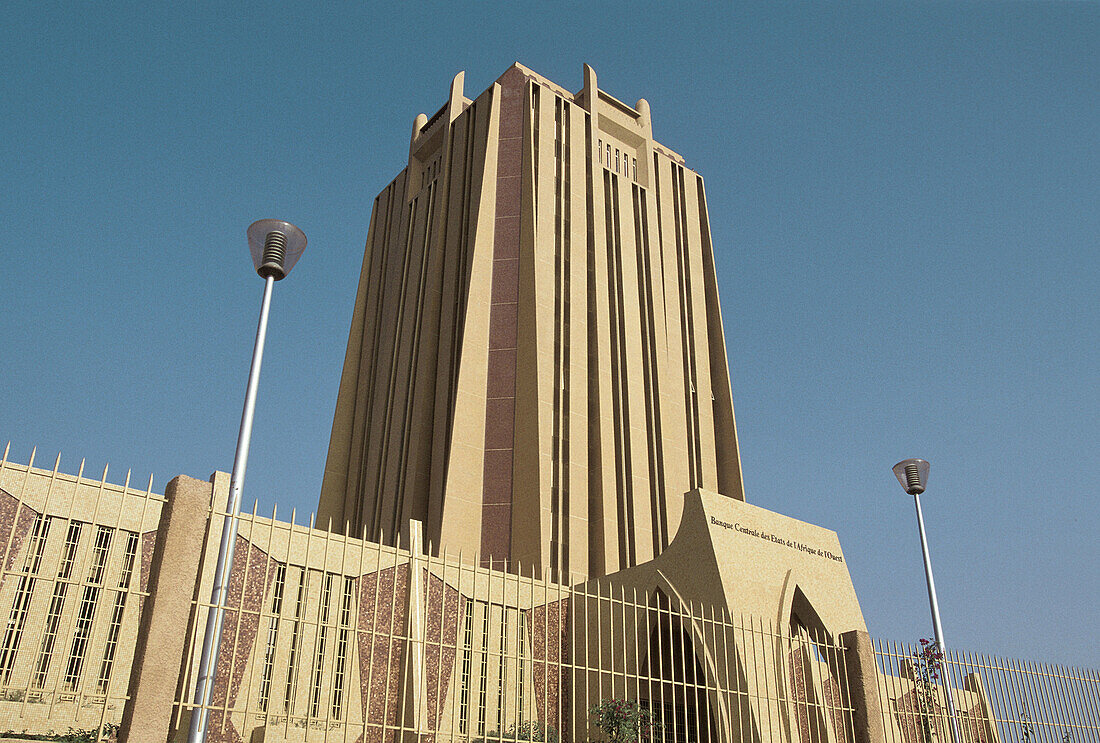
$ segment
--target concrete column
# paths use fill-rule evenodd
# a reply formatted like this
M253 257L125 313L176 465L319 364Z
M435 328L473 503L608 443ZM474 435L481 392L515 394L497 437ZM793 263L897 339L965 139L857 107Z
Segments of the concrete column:
M167 484L149 578L149 594L141 613L134 659L119 737L120 743L166 743L186 648L190 614L206 535L212 495L212 483L180 475Z
M854 740L858 743L886 743L886 734L884 728L877 667L874 651L869 634L861 630L853 630L840 635L840 640L845 650L845 661L850 699L853 711Z

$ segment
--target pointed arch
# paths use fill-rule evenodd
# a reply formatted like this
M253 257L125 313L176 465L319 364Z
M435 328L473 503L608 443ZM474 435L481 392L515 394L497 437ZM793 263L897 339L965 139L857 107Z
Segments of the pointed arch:
M646 652L640 663L641 678L646 679L646 688L640 690L643 700L665 725L666 735L684 730L689 738L723 740L731 740L733 729L728 700L721 690L731 688L731 682L720 673L718 660L728 650L731 656L735 654L732 636L728 636L729 625L723 618L711 617L711 626L703 627L708 618L695 611L663 572L657 570L655 589L649 600L648 637ZM738 676L744 675L739 661L736 665Z
M807 584L791 569L785 577L778 626L786 628L790 634L786 647L777 647L779 666L786 677L785 687L791 695L791 729L793 739L796 730L799 740L815 743L847 739L847 721L836 711L846 706L843 694L847 686L843 678L846 671L843 659L835 650L836 643L803 586Z

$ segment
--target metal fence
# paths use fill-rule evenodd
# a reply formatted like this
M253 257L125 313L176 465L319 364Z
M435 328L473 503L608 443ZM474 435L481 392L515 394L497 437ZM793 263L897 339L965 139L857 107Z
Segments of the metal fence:
M850 741L853 727L842 648L812 630L730 615L722 608L680 603L672 591L627 589L608 579L566 585L515 572L478 567L480 561L422 555L414 528L411 550L393 548L253 514L242 515L210 720L211 741L383 741L412 739L437 741L578 740L600 737L590 710L603 701L606 714L637 718L640 738L657 741ZM193 601L191 652L201 644L200 632L209 603ZM173 727L185 730L192 704L186 694L177 700ZM183 688L194 687L193 663Z
M951 685L961 743L1100 742L1100 673L953 651L942 664L922 647L860 640L856 649L818 628L730 614L726 607L687 603L669 584L632 582L631 571L595 580L552 581L517 570L481 568L478 556L431 557L413 521L400 549L277 518L242 514L211 707L210 741L560 741L603 740L599 718L635 721L633 740L760 743L947 743L952 737L944 684ZM73 728L109 733L134 689L139 669L132 668L148 588L155 550L163 548L162 495L106 479L59 474L60 458L49 471L10 463L5 451L0 470L0 731L43 733ZM180 571L181 602L152 612L177 625L184 652L164 661L169 684L177 683L166 735L177 741L186 733L216 550L228 485L215 476L209 506L200 491L190 507L206 533L180 532L205 544L203 563ZM158 562L162 579L181 566ZM864 687L862 669L875 668Z
M951 740L951 724L944 686L949 683L953 691L956 725L963 743L1075 743L1100 740L1100 674L1093 670L1006 659L975 653L948 651L946 659L938 660L931 644L918 645L874 642L878 662L883 722L888 742L923 743Z

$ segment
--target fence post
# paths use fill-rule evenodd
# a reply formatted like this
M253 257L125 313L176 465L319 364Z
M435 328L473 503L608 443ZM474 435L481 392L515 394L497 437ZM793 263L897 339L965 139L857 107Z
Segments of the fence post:
M427 689L425 661L425 628L424 603L425 593L422 524L419 520L409 520L409 573L407 594L405 667L403 687L404 699L400 700L399 714L401 731L395 740L421 740L428 726L427 705Z
M119 736L120 743L165 743L168 737L172 713L184 659L192 600L194 596L210 511L212 483L180 475L167 484L150 572L147 598L140 617L134 658Z
M850 698L853 714L854 740L858 743L886 743L886 737L880 697L878 672L874 650L869 633L861 630L854 630L840 634L840 640L843 646Z

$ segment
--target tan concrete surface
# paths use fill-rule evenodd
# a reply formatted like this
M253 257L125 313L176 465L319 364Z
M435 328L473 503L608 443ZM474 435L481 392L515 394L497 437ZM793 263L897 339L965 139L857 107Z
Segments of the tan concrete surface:
M849 692L853 709L853 730L856 743L886 743L886 733L881 714L879 686L879 675L870 636L865 630L851 630L840 635L840 639L846 651L845 656Z
M150 595L142 614L127 705L123 711L121 741L125 743L163 743L167 737L173 706L179 687L181 662L186 644L188 623L202 554L212 492L211 483L180 475L168 484L165 495L167 500L162 514L149 582Z
M598 576L647 561L666 548L679 523L683 493L699 487L743 501L734 416L702 181L678 155L653 140L649 103L641 99L633 108L598 87L595 71L585 65L583 87L575 94L517 63L473 101L463 96L463 74L455 76L446 104L435 114L415 117L407 168L375 199L320 499L319 524L331 516L338 529L393 543L411 518L425 523L425 541L440 550L525 565L555 575Z

